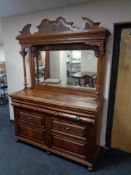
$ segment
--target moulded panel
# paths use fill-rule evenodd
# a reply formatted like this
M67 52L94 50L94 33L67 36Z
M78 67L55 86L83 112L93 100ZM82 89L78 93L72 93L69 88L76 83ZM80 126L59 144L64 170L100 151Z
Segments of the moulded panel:
M70 140L65 139L55 136L53 136L53 147L59 149L64 150L62 151L67 151L73 154L77 154L75 155L80 156L78 155L86 157L87 150L87 146L88 145L77 142L74 142Z
M30 140L32 140L40 143L44 143L44 131L35 129L34 128L30 128L28 125L20 124L18 126L19 130L18 135L29 139Z

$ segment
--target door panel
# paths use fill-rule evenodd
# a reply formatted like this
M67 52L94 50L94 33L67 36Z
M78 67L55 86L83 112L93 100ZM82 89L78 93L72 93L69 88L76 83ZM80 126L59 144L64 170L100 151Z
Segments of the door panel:
M123 29L121 33L120 52L118 70L117 82L116 91L115 102L114 111L113 122L112 135L111 146L118 149L123 150L127 152L131 152L131 36L129 32L129 29Z
M84 159L86 157L87 149L87 144L83 144L78 142L72 141L68 139L62 138L59 136L57 136L53 135L53 148L55 149L59 149L57 150L61 149L61 151L66 152L64 151L68 151L70 155L72 152L72 154L76 154L78 156L83 156Z

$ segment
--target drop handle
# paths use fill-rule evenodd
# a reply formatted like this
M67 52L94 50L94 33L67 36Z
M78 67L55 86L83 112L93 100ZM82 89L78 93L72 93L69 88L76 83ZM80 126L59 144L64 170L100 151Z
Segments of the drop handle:
M32 117L28 117L28 120L32 120Z
M58 116L60 114L57 112L53 115Z
M69 131L69 129L70 128L66 127L66 131Z
M78 116L76 116L76 120L79 121L80 119L80 117Z

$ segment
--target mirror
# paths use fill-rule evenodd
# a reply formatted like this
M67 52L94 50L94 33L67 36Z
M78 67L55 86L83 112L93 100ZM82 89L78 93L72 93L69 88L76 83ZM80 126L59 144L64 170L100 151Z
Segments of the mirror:
M97 64L98 59L95 55L94 51L92 50L63 50L61 51L40 51L39 54L35 55L34 59L35 67L35 80L37 85L48 85L69 87L94 88L96 87Z

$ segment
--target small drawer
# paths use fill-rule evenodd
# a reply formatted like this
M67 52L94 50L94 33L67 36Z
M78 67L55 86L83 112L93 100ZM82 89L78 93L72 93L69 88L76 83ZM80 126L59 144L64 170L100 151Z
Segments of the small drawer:
M42 116L31 114L25 112L21 112L20 110L19 114L19 118L21 121L28 122L30 124L34 124L38 126L44 126L44 120Z
M40 143L44 143L44 131L35 129L34 128L30 128L28 125L20 124L18 126L18 135L29 139L30 140L32 140Z
M68 133L69 134L78 136L82 137L86 137L87 133L87 127L85 126L80 126L77 124L72 124L66 123L61 121L53 120L53 130L56 131L60 131L64 133Z

